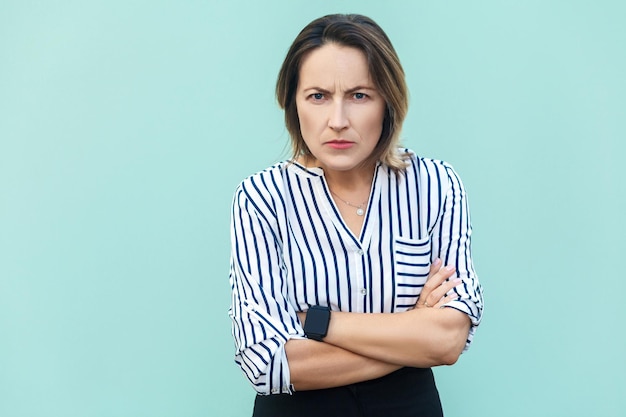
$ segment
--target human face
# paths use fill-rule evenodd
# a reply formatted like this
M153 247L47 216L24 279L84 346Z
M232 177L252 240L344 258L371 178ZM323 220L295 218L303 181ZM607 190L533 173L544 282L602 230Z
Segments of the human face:
M312 51L303 59L300 70L298 87L296 93L296 105L303 139L316 161L317 165L328 171L347 172L372 168L364 164L371 155L381 136L386 103L375 87L369 72L366 56L358 49L329 43Z

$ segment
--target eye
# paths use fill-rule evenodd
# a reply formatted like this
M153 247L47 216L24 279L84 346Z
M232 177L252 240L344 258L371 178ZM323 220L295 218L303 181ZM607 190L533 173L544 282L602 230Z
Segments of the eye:
M317 92L319 93L314 93L309 96L311 98L316 101L319 101L324 99L324 95L325 94Z
M360 101L366 99L368 97L367 94L359 92L355 93L354 92L353 98Z

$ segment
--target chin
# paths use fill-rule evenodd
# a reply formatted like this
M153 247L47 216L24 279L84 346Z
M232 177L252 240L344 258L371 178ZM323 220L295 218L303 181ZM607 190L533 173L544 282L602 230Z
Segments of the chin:
M325 168L339 171L343 171L350 170L354 168L359 166L362 161L358 161L352 156L347 155L343 154L328 154L324 152L320 152L319 156L317 155L313 155L320 165Z
M350 171L358 167L360 165L353 162L335 161L331 161L322 159L318 159L318 163L319 162L323 169L327 170L338 171L343 172Z

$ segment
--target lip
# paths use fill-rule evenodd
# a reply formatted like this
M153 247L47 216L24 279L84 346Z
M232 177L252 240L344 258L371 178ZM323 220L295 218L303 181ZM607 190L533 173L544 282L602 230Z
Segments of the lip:
M325 144L334 149L340 149L338 150L351 148L354 144L354 142L343 140L332 140L325 143Z

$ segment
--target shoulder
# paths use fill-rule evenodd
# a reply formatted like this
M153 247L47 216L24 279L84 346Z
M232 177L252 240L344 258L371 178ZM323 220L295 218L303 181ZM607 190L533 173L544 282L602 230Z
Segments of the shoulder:
M283 186L282 177L285 165L283 161L249 176L242 180L237 186L234 193L233 202L233 207L248 207L250 204L258 210L262 207L270 207L274 206L273 201L282 194Z
M413 177L422 187L434 187L444 193L453 188L464 189L462 181L452 164L446 161L420 156L411 150L406 148L399 150L405 153L406 157L407 167L404 174L408 177Z
M265 190L269 191L273 188L276 188L276 181L282 177L285 166L285 162L280 162L261 171L255 173L247 177L240 182L236 188L236 193L241 192L249 193L253 190Z
M291 194L297 193L299 187L297 184L301 181L318 180L324 176L320 169L306 168L299 164L288 161L283 161L249 176L239 183L235 191L234 204L241 207L251 205L261 211L263 207L273 213L283 210L288 203Z
M445 161L421 156L417 155L413 150L407 148L403 148L399 150L403 155L404 153L408 165L406 169L408 173L415 173L418 175L423 175L439 177L443 176L444 178L450 175L449 173L455 171L451 164Z

